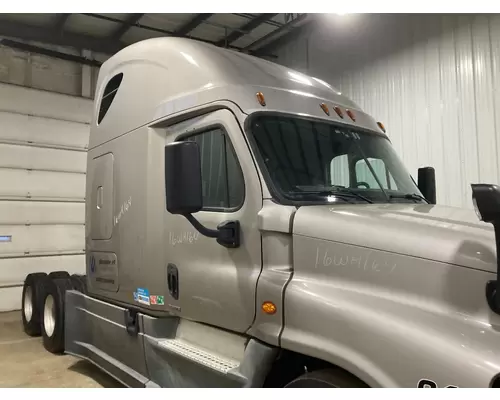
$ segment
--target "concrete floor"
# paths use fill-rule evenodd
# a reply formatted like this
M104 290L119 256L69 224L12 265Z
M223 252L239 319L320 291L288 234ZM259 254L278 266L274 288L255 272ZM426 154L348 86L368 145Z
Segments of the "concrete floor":
M21 316L19 312L0 313L0 387L47 388L83 388L122 387L122 385L87 361L81 360L69 355L54 355L46 351L43 347L41 337L32 338L23 333Z

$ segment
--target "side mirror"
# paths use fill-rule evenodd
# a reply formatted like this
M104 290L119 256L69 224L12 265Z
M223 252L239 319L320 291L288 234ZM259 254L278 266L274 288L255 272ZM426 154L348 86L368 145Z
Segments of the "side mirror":
M496 246L497 260L497 281L488 281L486 287L486 297L491 310L500 315L500 187L496 185L484 184L471 184L472 190L472 198L475 210L480 220L493 224L494 228Z
M184 216L193 226L197 230L203 235L211 238L215 238L219 244L225 247L232 248L239 247L240 243L240 225L239 221L225 221L218 225L217 229L209 229L202 225L192 214L201 210L203 206L201 165L200 149L197 142L189 141L180 141L171 143L165 146L165 173L166 207L168 212L175 214Z
M191 141L181 141L171 143L165 146L165 174L166 202L168 213L184 215L195 213L201 210L203 205L202 188L200 153L198 143Z
M423 167L418 169L418 183L417 185L422 194L425 198L430 204L436 204L436 191L435 172L434 168L430 167Z
M490 223L500 222L500 187L496 185L484 184L472 184L472 198L475 210L480 220Z

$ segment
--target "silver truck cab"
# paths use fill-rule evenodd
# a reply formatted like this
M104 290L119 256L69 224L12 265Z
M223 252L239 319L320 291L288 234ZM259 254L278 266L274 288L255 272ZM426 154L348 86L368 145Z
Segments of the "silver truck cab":
M417 185L392 147L383 126L324 81L254 57L186 39L160 37L131 45L104 62L99 74L89 146L86 197L87 293L66 292L65 351L93 362L128 386L165 387L321 386L344 387L495 387L500 369L500 318L485 293L488 282L495 281L497 267L494 229L472 211L435 205L424 179Z

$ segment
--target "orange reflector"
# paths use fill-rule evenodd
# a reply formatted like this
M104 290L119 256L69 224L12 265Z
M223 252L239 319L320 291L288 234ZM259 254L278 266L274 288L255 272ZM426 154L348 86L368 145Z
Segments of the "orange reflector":
M338 116L343 119L344 117L344 116L340 107L339 106L335 106L334 109Z
M377 124L381 130L385 133L386 133L386 130L384 124L381 122L377 122Z
M262 304L262 310L264 313L269 314L271 315L276 313L277 309L274 303L267 301Z
M352 119L350 120L356 121L356 118L354 114L351 110L346 110L347 115Z
M257 99L261 106L266 106L266 104L264 96L262 92L257 92L256 95Z
M325 103L321 103L320 106L325 113L325 115L326 113L329 117L330 113L328 106Z

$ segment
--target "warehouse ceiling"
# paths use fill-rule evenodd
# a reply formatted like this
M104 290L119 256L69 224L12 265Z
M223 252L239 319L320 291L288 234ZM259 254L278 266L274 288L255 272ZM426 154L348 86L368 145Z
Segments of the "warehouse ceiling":
M263 57L273 57L272 50L297 36L301 30L315 19L311 14L160 14L86 14L1 14L0 19L0 30L1 44L23 50L41 53L58 58L58 52L34 46L25 41L70 47L110 55L126 46L135 42L153 37L170 36L187 37ZM62 53L59 57L94 65L100 64L92 59Z

